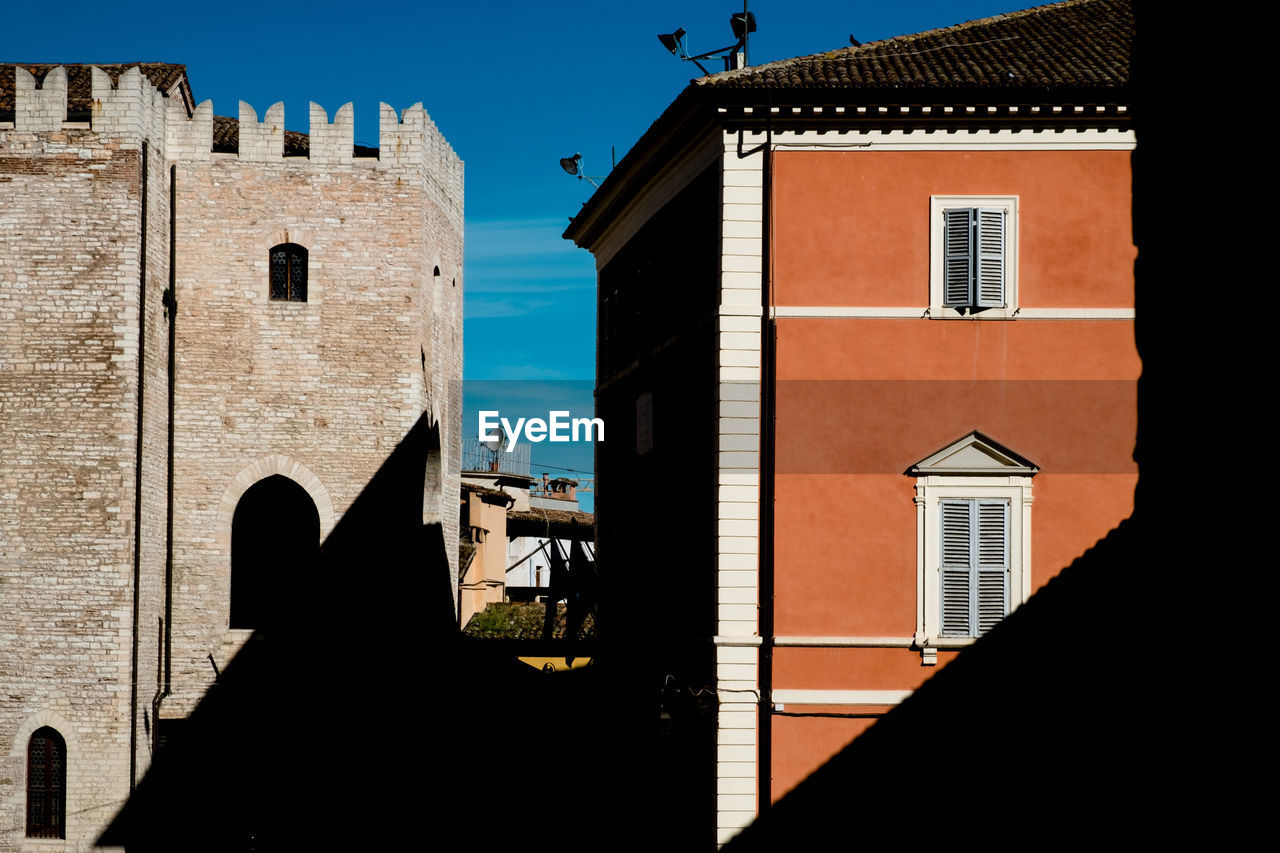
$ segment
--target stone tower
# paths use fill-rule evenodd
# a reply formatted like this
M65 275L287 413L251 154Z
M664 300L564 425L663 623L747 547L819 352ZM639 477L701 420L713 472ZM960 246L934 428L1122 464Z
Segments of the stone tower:
M403 436L424 416L439 426L441 449L428 464L422 519L441 522L447 542L457 536L461 401L462 337L463 165L420 104L399 112L382 104L378 149L355 146L351 104L333 116L312 103L309 135L285 131L281 103L259 115L242 101L237 118L215 117L210 103L195 104L183 65L136 64L115 66L0 66L0 573L0 850L35 849L30 834L66 838L55 850L88 849L145 770L164 725L189 713L217 674L273 609L287 607L290 576L255 585L245 541L306 542L327 535Z

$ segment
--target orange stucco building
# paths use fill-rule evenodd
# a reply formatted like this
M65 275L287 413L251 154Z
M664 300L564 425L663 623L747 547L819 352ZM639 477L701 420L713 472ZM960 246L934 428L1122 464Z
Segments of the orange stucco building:
M771 311L775 316L772 567L771 797L784 793L973 638L943 635L920 611L939 582L940 567L920 554L937 523L912 466L975 429L1035 463L1026 487L1030 523L1006 549L1022 548L1027 580L1010 578L1006 610L1017 605L1130 513L1137 470L1132 458L1139 363L1134 344L1129 152L1118 146L1047 150L1018 141L1024 148L894 151L776 151L772 161ZM937 197L1009 197L1017 235L1006 232L1006 253L1015 253L1016 303L1007 280L1008 301L1019 316L987 319L986 312L922 312L931 267L930 235L941 228L929 205ZM999 465L965 477L942 469L935 476L940 488L986 495L991 480L1007 481Z
M1134 339L1129 52L1134 20L1127 0L1072 0L954 27L696 79L629 153L565 233L598 258L600 322L597 401L614 440L597 449L599 561L605 579L601 632L634 638L653 606L638 606L606 578L662 572L668 610L661 635L636 655L619 642L614 652L661 688L665 727L632 757L679 767L681 808L706 810L706 833L722 843L999 622L1133 510L1138 360ZM657 475L689 483L678 547L645 543L645 514L630 503L624 484ZM715 703L677 701L681 691Z

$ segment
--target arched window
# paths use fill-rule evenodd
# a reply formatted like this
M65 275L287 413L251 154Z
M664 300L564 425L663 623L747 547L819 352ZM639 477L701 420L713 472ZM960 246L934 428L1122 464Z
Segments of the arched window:
M277 300L307 302L307 249L295 243L284 243L270 249L270 299Z
M265 626L284 609L289 589L305 582L304 572L312 566L318 553L320 526L318 511L310 495L295 481L280 475L273 475L257 482L244 493L237 504L232 521L231 560L230 628L255 629Z
M26 836L33 838L65 839L65 814L66 744L60 734L53 728L43 727L33 733L28 743L27 766L27 809Z

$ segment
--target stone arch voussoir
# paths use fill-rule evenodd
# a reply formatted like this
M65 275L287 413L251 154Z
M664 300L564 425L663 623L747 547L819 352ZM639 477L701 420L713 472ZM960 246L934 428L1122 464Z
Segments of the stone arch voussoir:
M317 476L301 462L284 454L272 454L261 458L242 469L232 479L221 499L218 510L217 535L219 549L230 559L232 524L236 507L244 493L256 483L271 476L280 475L294 481L306 491L314 503L319 517L321 543L325 540L333 528L336 521L334 507L328 492Z

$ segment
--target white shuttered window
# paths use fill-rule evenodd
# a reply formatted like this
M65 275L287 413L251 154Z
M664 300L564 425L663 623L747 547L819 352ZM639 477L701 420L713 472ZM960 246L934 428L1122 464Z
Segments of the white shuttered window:
M1002 208L948 208L943 211L944 229L944 305L955 309L1002 308L1006 306L1005 278L1006 260L1006 211Z
M956 500L948 499L939 503L940 540L939 593L939 617L942 637L976 637L986 632L1008 613L1010 554L1010 509L1008 501L975 499Z
M1032 479L1039 469L1034 463L976 430L918 461L909 472L915 476L917 617L915 638L925 666L938 663L938 649L963 647L992 628L1026 600L1031 591Z
M933 195L929 201L930 262L929 273L929 316L933 319L997 320L1015 318L1018 313L1018 197L1011 195Z

